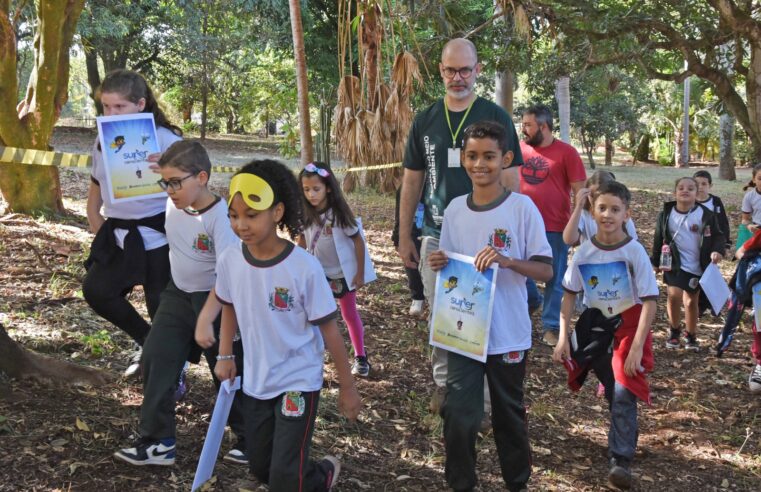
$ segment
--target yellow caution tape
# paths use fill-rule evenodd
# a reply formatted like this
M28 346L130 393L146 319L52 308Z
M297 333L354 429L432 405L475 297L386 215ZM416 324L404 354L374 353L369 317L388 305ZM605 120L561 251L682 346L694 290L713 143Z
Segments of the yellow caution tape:
M336 173L361 172L359 171L370 171L386 169L399 167L403 166L401 162L396 162L394 163L382 164L376 165L357 167L351 167L337 168L333 170Z
M91 155L78 154L9 147L0 147L0 163L11 163L40 165L62 167L75 167L84 168L91 165Z
M83 168L90 167L92 163L91 155L18 148L0 146L0 164L9 163L63 167L72 167ZM371 171L401 167L401 162L357 167L347 167L332 169L336 173L345 173L367 171ZM234 173L238 171L240 166L212 166L212 173Z

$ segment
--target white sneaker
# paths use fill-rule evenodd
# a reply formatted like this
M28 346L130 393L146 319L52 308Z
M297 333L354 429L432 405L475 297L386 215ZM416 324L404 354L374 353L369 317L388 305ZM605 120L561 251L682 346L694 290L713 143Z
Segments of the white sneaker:
M338 480L339 475L341 470L341 465L339 460L335 457L330 455L326 455L321 461L327 465L330 470L328 476L326 485L329 492L331 490Z
M761 393L761 364L756 364L754 368L749 377L749 388L752 393Z
M174 465L176 453L175 446L175 439L171 438L160 440L145 439L141 438L135 443L134 447L121 449L115 452L113 456L128 463L139 466L146 465L150 465L169 466Z
M419 317L423 314L424 310L424 300L413 300L410 306L409 311L410 316Z
M124 373L124 378L130 378L140 374L141 370L141 366L142 348L139 344L135 344L135 350L132 356L130 357L128 366Z

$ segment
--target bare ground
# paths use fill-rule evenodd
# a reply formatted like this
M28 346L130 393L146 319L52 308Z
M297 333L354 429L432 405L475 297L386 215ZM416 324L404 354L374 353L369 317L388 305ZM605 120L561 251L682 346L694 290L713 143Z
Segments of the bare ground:
M446 490L443 472L444 458L440 419L426 411L431 388L426 324L407 317L408 300L404 273L391 246L390 236L393 199L365 192L349 197L353 207L363 218L379 279L360 291L359 301L374 374L357 384L366 406L358 424L349 423L336 413L337 382L329 364L313 446L313 456L329 453L340 456L345 467L335 491ZM111 453L132 442L141 398L141 385L119 379L102 387L61 388L39 383L0 379L0 490L189 490L215 398L206 366L200 364L191 370L189 396L178 405L178 462L173 468L133 467L113 460ZM656 369L652 376L653 407L640 406L640 443L634 466L635 490L717 490L748 491L761 489L761 398L749 394L746 380L751 369L749 319L745 319L729 353L717 360L708 349L721 327L719 319L703 318L698 335L704 349L698 354L664 349L666 325L664 299L662 294L655 329ZM14 339L37 351L116 374L124 369L130 345L127 337L95 315L80 298L81 263L91 242L84 217L87 174L63 169L62 179L68 215L35 217L5 214L0 219L0 319ZM551 361L549 348L541 344L536 328L525 389L533 456L532 490L591 491L606 488L606 440L608 414L604 400L596 397L593 383L572 395L565 386L565 370ZM644 245L651 244L652 220L666 194L640 189L634 192L634 215ZM493 439L488 435L479 442L479 475L483 491L503 490ZM216 467L214 490L257 490L243 467L220 462ZM217 176L212 185L220 192L230 176ZM724 269L727 276L734 265L726 263ZM140 290L132 298L141 304Z

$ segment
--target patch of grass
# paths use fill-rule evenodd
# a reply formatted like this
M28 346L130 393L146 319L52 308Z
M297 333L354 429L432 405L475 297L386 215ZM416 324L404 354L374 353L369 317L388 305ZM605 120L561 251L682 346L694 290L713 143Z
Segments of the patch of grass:
M84 346L86 351L87 351L94 356L99 357L103 356L103 355L112 353L116 348L109 331L105 330L100 330L90 335L80 335L80 341Z

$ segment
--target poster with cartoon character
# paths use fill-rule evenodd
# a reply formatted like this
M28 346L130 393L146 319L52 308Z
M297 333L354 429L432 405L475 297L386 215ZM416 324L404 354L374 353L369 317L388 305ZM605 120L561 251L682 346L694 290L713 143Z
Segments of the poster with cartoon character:
M497 266L493 265L484 272L478 272L474 265L474 258L446 251L448 258L448 265L437 273L435 294L433 303L429 341L431 345L469 357L482 362L486 361L497 274Z
M582 278L586 305L591 308L597 308L607 317L612 317L617 315L634 305L634 298L631 279L626 262L622 261L596 264L580 264L578 267Z
M113 203L161 196L165 194L157 183L159 176L149 168L150 164L147 159L149 155L160 152L153 116L152 112L123 115L98 117L97 121L100 143L107 179L107 186Z

